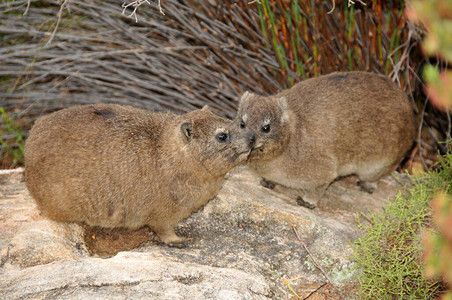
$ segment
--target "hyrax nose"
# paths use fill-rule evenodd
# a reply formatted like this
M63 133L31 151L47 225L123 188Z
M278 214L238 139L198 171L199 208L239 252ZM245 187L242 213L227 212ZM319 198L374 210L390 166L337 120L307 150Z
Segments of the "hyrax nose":
M256 141L255 135L252 133L248 133L247 138L249 142L249 148L252 148L254 145Z

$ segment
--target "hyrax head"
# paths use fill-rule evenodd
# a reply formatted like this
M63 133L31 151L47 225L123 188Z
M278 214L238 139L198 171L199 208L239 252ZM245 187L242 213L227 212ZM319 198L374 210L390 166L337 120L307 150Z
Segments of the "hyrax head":
M183 115L183 119L179 126L179 133L183 142L183 148L189 152L195 162L199 162L208 173L215 176L220 176L226 174L234 167L244 162L247 158L255 143L255 137L250 133L245 132L236 127L231 121L215 115L206 106L203 109L194 111Z
M261 96L247 92L245 92L241 98L237 115L233 123L244 132L249 132L256 136L256 141L252 151L249 157L250 160L270 160L280 155L284 150L289 138L287 102L287 98L273 96L267 97Z

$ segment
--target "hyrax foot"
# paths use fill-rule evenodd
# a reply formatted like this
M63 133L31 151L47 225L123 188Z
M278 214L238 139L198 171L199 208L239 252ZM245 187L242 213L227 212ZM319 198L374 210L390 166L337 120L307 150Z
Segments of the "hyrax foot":
M157 233L161 242L168 245L169 247L173 247L182 248L186 246L187 239L180 237L175 234L174 230L168 230L166 231L157 232Z
M303 200L301 196L298 196L296 200L298 205L305 207L309 209L313 209L317 206L310 204L310 203Z
M361 191L367 192L367 193L371 194L375 191L377 187L377 183L375 182L358 181L357 184L357 185L361 187Z
M177 248L181 249L187 247L187 241L183 241L185 242L177 243L170 243L166 244L169 245L167 246L173 248Z
M268 181L263 178L261 178L260 183L263 187L265 187L269 189L274 189L275 187L275 183L271 182L273 181Z
M184 238L181 238L175 235L176 238L168 239L165 240L161 239L163 243L164 243L169 247L173 248L177 248L181 249L187 247L188 243L188 240Z

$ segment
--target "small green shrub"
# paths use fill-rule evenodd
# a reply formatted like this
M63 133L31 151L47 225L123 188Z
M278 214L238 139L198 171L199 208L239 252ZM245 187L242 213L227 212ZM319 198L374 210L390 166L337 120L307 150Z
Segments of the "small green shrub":
M443 190L448 193L452 192L452 154L440 157L437 164L432 170L417 177L412 177L413 187L404 194L399 193L394 202L388 204L382 213L370 214L367 218L371 225L362 224L362 216L358 216L359 228L363 230L363 236L354 243L354 259L360 272L359 280L361 287L360 296L365 299L431 299L439 294L444 288L443 284L438 280L428 278L424 275L423 266L423 231L432 226L432 213L429 205L432 198L438 191Z
M434 229L429 230L424 236L424 245L425 275L430 278L442 278L448 285L450 289L452 285L452 195L441 192L434 196L432 203ZM452 299L452 290L450 290L443 295L442 299L448 300Z
M432 211L432 222L434 227L426 232L424 236L424 245L425 275L430 278L440 278L448 284L449 291L442 296L442 299L448 300L452 300L452 197L450 191L452 182L448 179L444 184L444 189L436 194L431 201ZM411 2L412 7L407 13L412 20L421 22L429 29L424 39L423 44L424 51L433 57L441 57L450 64L452 61L452 1L448 0L415 0ZM423 74L427 84L425 88L426 93L433 104L440 109L452 111L452 70L446 68L442 70L438 69L437 66L429 65L425 67ZM451 167L451 158L449 153L443 160L446 167Z
M24 134L22 128L16 123L14 119L10 117L3 107L0 107L0 113L2 122L2 126L0 128L0 144L1 148L0 150L2 167L15 167L19 165L23 165L24 159Z

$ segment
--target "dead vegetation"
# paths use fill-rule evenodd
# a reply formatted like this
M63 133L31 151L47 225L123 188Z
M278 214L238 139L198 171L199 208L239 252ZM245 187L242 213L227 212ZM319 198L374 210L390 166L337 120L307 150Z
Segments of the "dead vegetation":
M403 12L403 0L382 4L378 1L366 1L366 6L356 1L351 6L337 1L254 1L208 1L184 0L149 1L133 14L133 5L122 14L123 1L51 1L14 0L0 3L0 39L2 43L0 50L0 105L27 131L36 118L48 112L73 105L99 102L128 104L148 109L184 112L209 104L216 113L229 117L234 117L238 98L246 90L264 94L273 93L300 80L338 70L360 69L387 74L404 88L415 104L420 126L417 146L410 162L417 161L427 167L435 160L437 150L447 152L446 146L438 143L448 137L450 130L450 117L434 109L423 95L423 84L419 75L425 60L419 52L419 38L422 31L407 22ZM10 135L2 123L0 137L5 140ZM2 164L8 168L8 162Z

